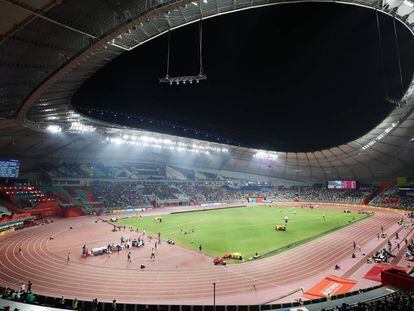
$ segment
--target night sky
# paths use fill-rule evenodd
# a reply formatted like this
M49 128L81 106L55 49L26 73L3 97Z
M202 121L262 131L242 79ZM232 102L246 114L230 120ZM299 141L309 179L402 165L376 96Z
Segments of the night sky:
M89 107L119 112L125 112L206 132L238 142L244 146L280 151L312 151L345 143L369 131L385 118L394 107L385 100L386 96L401 97L401 90L392 18L381 14L380 19L385 68L385 76L381 65L375 11L347 5L310 3L282 5L239 12L205 20L203 24L204 36L204 66L208 79L199 84L174 86L158 83L158 79L166 74L167 34L117 58L99 71L78 91L73 100L74 107ZM193 24L171 32L171 59L170 76L198 74L198 24ZM412 77L414 66L414 42L408 30L398 22L397 27L405 90ZM142 122L134 126L169 133L178 133L170 126ZM181 135L195 136L194 132L187 131ZM113 122L124 122L114 117Z

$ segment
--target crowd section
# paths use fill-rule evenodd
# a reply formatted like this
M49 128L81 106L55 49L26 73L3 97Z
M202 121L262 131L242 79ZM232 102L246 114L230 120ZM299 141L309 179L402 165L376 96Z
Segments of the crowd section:
M398 187L392 187L384 191L378 191L379 195L373 193L376 187L369 187L354 189L327 189L326 185L281 187L258 191L248 191L244 189L223 189L222 185L231 183L234 187L245 186L246 182L234 181L219 174L211 172L206 172L169 165L145 163L123 163L115 164L87 163L62 163L58 164L46 163L41 164L42 170L51 178L75 178L101 180L101 185L93 187L97 195L107 201L109 206L133 206L145 204L150 200L186 200L200 202L223 201L233 201L242 200L249 196L261 196L280 201L290 201L294 200L359 204L362 200L367 199L367 203L372 199L367 197L371 194L373 198L370 205L407 209L412 207L414 203L414 196L405 196L400 194ZM120 191L120 198L115 196L104 182L108 182ZM132 183L136 181L141 183L150 182L142 187L137 187ZM111 183L115 181L122 181L123 185Z
M117 182L102 182L94 184L90 187L97 201L99 201L103 203L105 207L112 208L118 208L132 206L132 207L139 206L147 206L151 204L141 191L142 189L138 183L132 182L125 182L121 183Z
M345 303L337 307L326 309L321 309L321 311L386 311L390 310L401 311L410 311L414 310L414 291L409 291L399 290L383 297L365 302L361 302L349 304ZM11 301L20 302L28 304L41 306L45 296L42 300L31 291L32 283L30 282L22 284L18 290L14 290L6 287L1 289L0 294L0 298ZM81 310L83 303L75 298L73 299L66 299L63 295L62 297L54 299L54 303L50 306L57 308L71 310ZM87 309L98 311L104 309L102 303L95 299L91 302L86 302ZM115 299L110 303L105 304L113 311L123 309L124 305L118 305ZM0 308L1 311L14 311L9 307ZM327 297L325 301L331 301L332 297ZM304 304L301 299L298 304Z
M338 311L386 311L390 310L401 311L409 311L414 310L414 292L398 291L384 297L380 299L373 301L361 303L354 305L349 305L344 303L343 305L329 310Z
M222 184L210 183L206 182L204 183L183 183L177 184L177 188L183 193L196 202L200 203L211 202L222 202L239 200L243 200L244 196L237 192L231 192L224 188Z
M154 201L163 203L167 201L179 201L185 204L197 204L213 202L247 202L249 197L258 197L276 201L290 201L315 202L359 204L376 189L372 188L352 189L328 189L324 187L304 186L280 187L276 187L264 190L244 190L228 188L226 183L217 181L201 182L135 182L131 183L121 182L102 182L91 187L97 198L107 203L107 206L135 206L144 205ZM382 196L386 196L389 194L383 194L373 201L372 205L389 206L406 209L412 209L414 205L414 197L399 197L399 204L390 204L380 200Z
M161 202L178 200L184 203L198 204L212 202L237 202L235 201L247 202L249 197L259 197L277 201L300 201L333 202L359 204L369 193L370 189L364 190L334 189L316 188L309 186L298 186L287 188L280 187L269 190L232 190L227 187L225 183L215 182L112 182L96 182L91 188L97 200L104 202L106 206L111 207L140 206L149 204L153 201Z
M354 204L358 204L368 195L373 191L370 189L363 190L355 189L337 189L317 188L310 186L295 186L297 187L285 188L280 189L276 192L275 192L273 197L275 200L286 201L298 200L303 201L330 202L347 203Z
M12 210L16 211L20 209L31 208L35 208L39 207L43 205L49 205L55 203L54 197L50 195L41 189L41 188L29 185L18 185L16 186L0 186L0 204Z
M372 200L370 203L370 205L389 207L394 207L404 209L409 209L413 207L414 205L414 196L402 196L401 197L400 192L398 187L391 187L383 192Z
M94 181L87 186L55 187L48 186L36 187L31 186L17 187L0 187L0 205L3 209L24 208L33 208L45 206L44 204L57 204L64 207L71 206L77 206L87 210L95 208L110 208L115 209L171 205L193 205L206 203L251 202L250 198L260 198L259 202L264 200L279 201L316 202L360 204L375 191L375 188L368 187L356 189L329 189L323 185L317 184L310 186L280 186L274 187L270 184L227 181L192 181L164 180L156 181L142 180L130 181L106 180ZM413 209L414 203L414 196L400 196L397 188L390 188L376 196L370 203L371 205L409 209Z
M152 196L156 199L165 200L176 200L178 199L178 195L181 193L174 185L165 183L144 183L141 191L142 191L143 195Z
M96 200L103 203L107 207L112 208L153 206L158 203L156 202L175 201L189 202L190 198L187 194L183 193L175 184L163 182L125 182L109 181L107 182L97 182L92 184L90 188Z

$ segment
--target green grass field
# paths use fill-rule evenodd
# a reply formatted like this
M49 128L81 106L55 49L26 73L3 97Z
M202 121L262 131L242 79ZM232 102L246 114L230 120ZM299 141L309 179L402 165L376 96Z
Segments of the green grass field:
M257 252L261 254L325 231L346 224L354 219L359 220L366 216L355 213L344 213L340 211L317 210L286 207L255 206L251 207L232 208L197 212L162 215L162 222L158 223L154 221L155 216L126 218L119 220L119 224L123 224L137 228L141 231L145 230L154 236L160 231L162 240L169 238L173 239L179 245L196 250L200 243L204 253L213 256L221 256L226 253L235 252L241 252L245 260ZM284 223L284 216L289 216L286 232L274 230L275 225ZM180 232L193 230L194 228L194 233L184 234Z

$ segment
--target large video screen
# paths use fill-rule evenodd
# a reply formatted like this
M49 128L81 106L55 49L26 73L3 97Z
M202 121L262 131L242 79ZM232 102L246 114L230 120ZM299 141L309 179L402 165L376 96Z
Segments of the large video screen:
M18 160L3 158L0 157L0 178L17 178L19 175L20 161Z
M407 186L405 187L399 187L399 195L403 197L406 196L414 197L414 186Z
M334 181L328 181L328 189L355 189L357 188L357 184L356 181L350 180L344 181L336 180Z

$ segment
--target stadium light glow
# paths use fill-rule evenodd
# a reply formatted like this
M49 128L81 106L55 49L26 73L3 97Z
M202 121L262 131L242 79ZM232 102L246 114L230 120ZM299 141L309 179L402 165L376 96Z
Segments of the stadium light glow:
M62 129L60 126L56 125L48 125L46 129L48 131L52 133L59 133L63 130Z
M414 3L413 2L408 0L404 0L403 3L408 6L410 7L414 7Z
M70 117L73 118L80 118L81 117L80 114L77 113L73 111L70 111L69 114Z
M159 138L146 135L138 135L124 134L119 137L108 137L102 142L105 143L122 144L136 146L141 147L145 147L159 149L165 149L175 151L186 151L190 152L206 154L210 154L210 152L221 153L228 153L228 148L205 145L193 143L187 143L180 141L175 141L171 139L167 138Z
M88 125L83 124L79 122L72 122L69 130L72 132L81 133L90 133L95 131L96 129L94 126Z
M279 158L278 157L277 153L268 151L257 151L253 156L253 157L261 160L266 160L275 161Z

